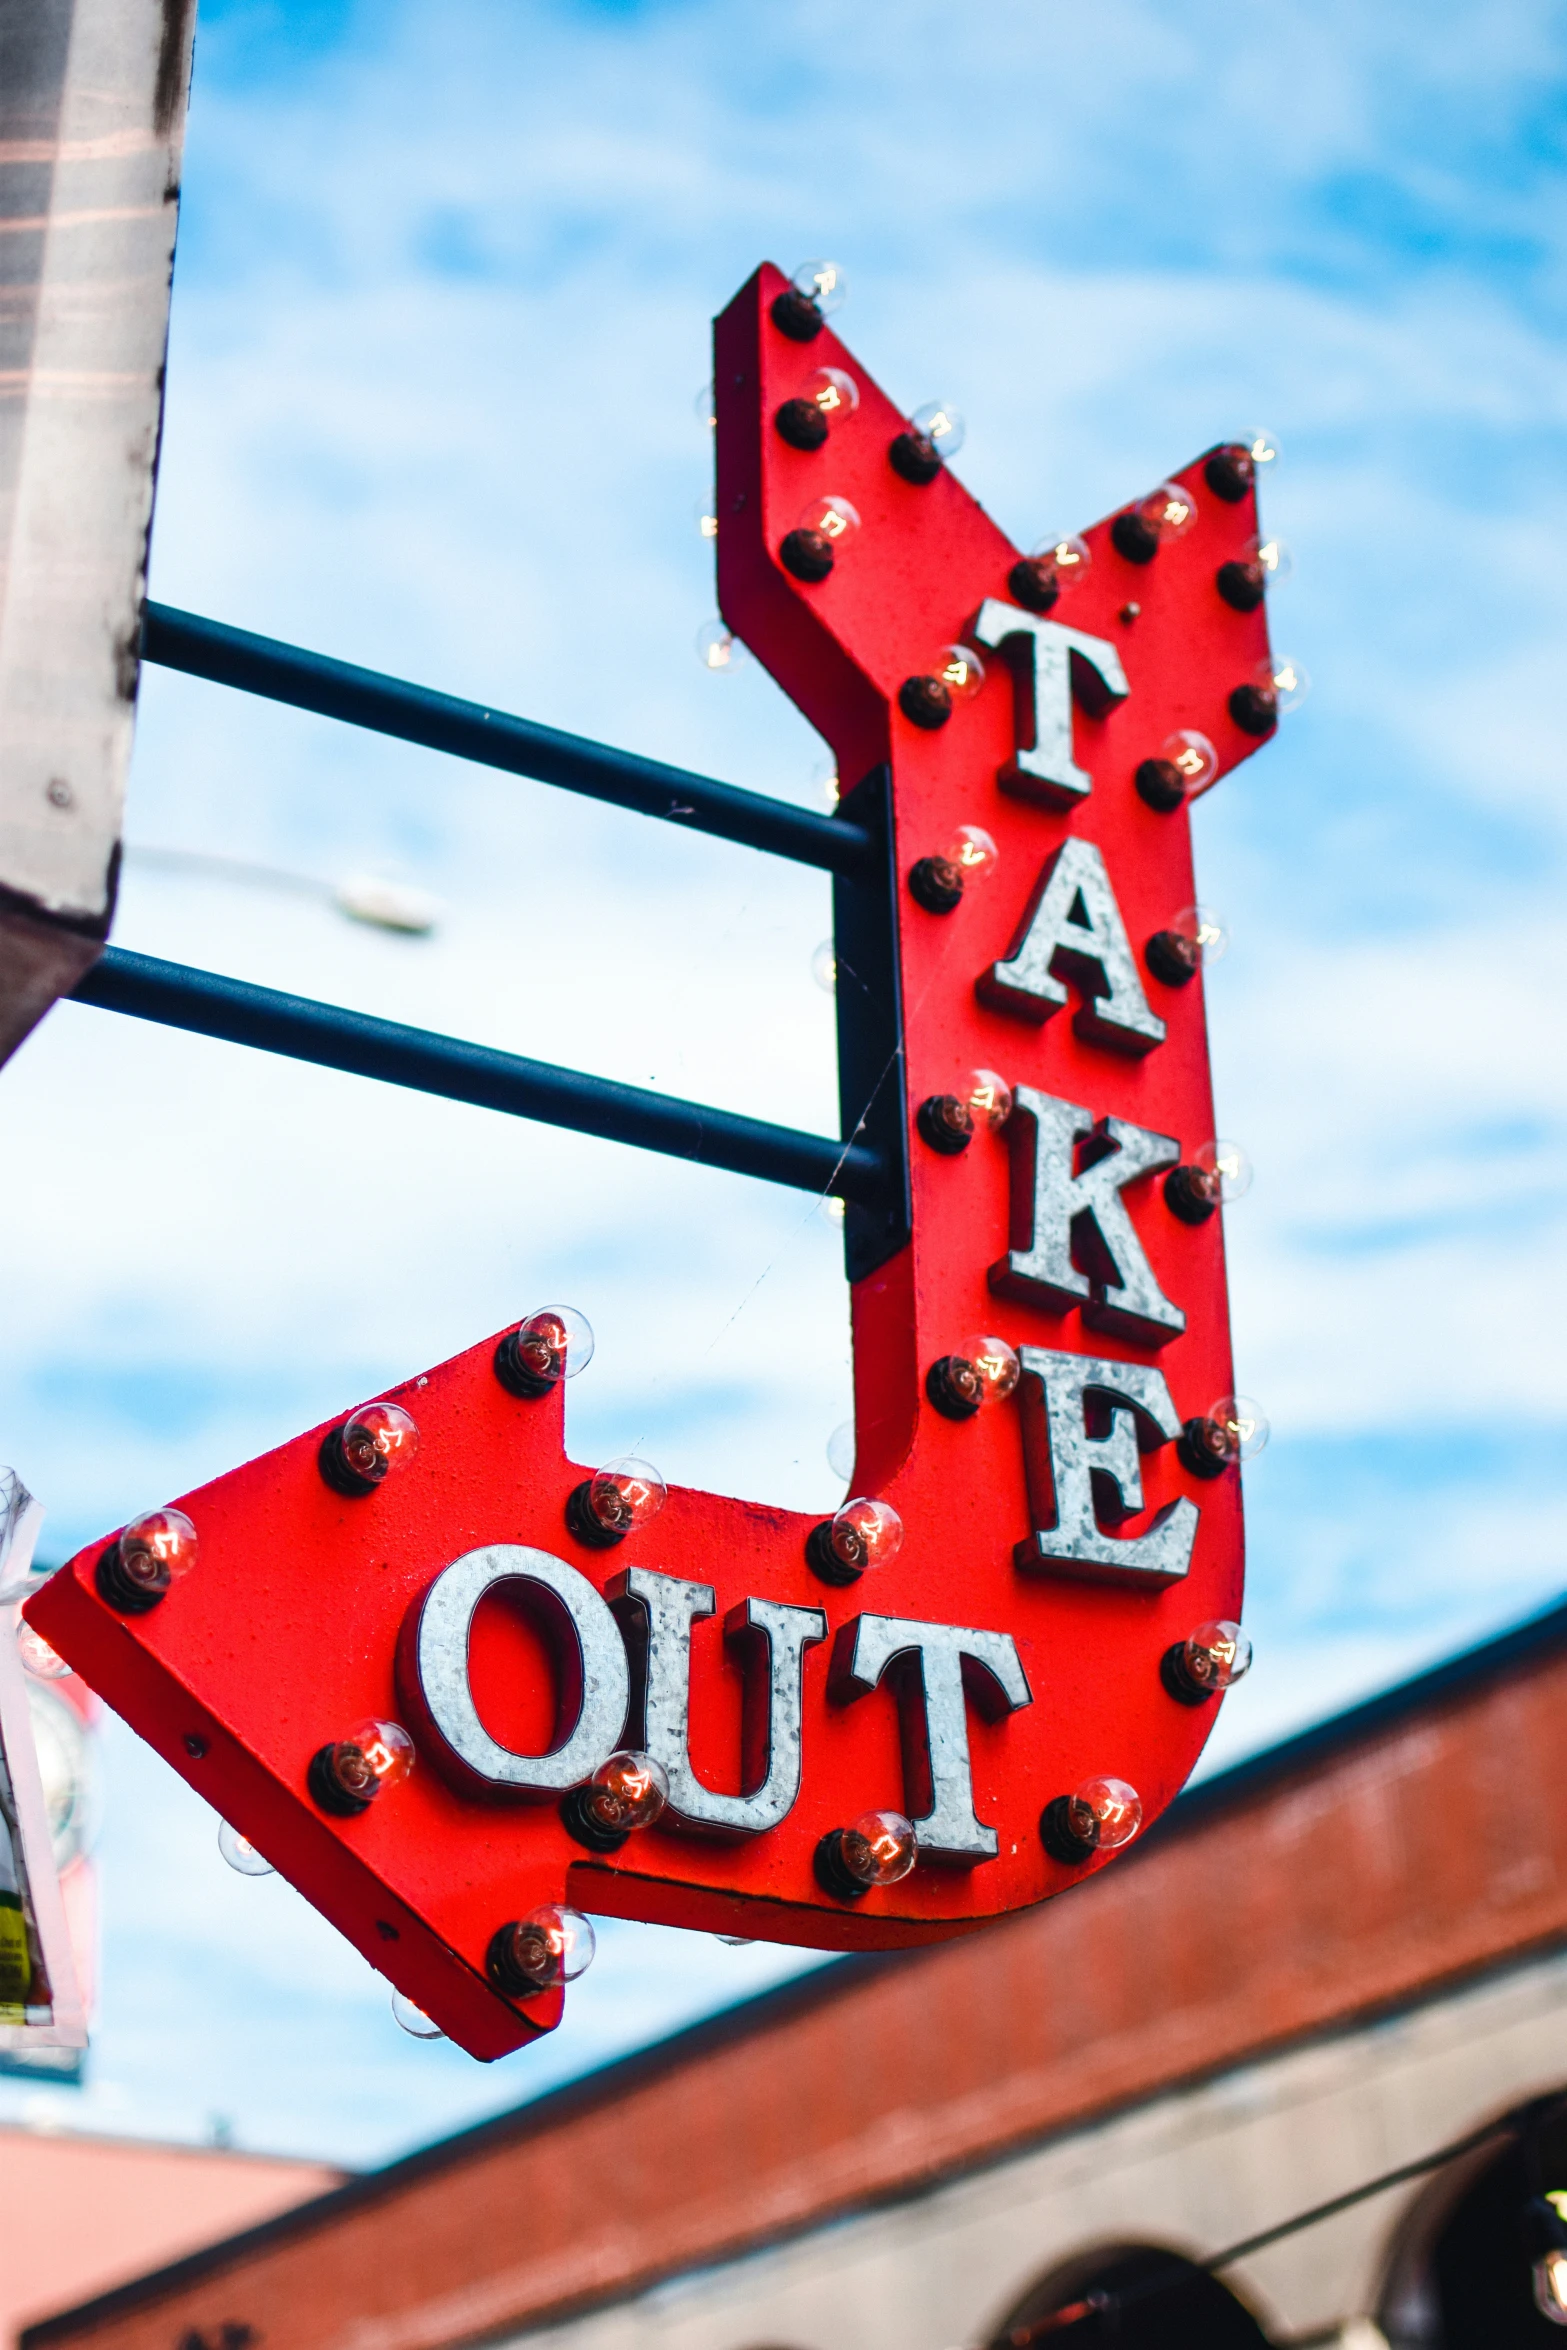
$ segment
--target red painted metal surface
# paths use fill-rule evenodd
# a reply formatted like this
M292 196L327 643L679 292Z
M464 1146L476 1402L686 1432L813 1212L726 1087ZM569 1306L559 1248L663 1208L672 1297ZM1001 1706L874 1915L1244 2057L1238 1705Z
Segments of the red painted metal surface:
M1160 1655L1206 1617L1240 1613L1242 1542L1239 1478L1189 1479L1169 1443L1142 1458L1148 1512L1187 1492L1202 1512L1189 1576L1156 1592L1019 1572L1012 1553L1031 1531L1017 1410L1006 1403L954 1424L923 1400L926 1368L973 1333L1160 1366L1184 1420L1231 1388L1220 1218L1189 1228L1146 1178L1125 1196L1153 1269L1189 1326L1157 1353L989 1292L986 1270L1007 1248L1009 1172L1005 1137L981 1135L956 1159L911 1142L914 1237L853 1295L858 1461L853 1488L894 1501L907 1528L900 1557L845 1591L825 1587L805 1564L806 1516L680 1489L654 1523L612 1552L588 1552L565 1529L564 1503L586 1471L564 1458L561 1394L522 1402L496 1381L491 1339L393 1392L420 1424L419 1457L368 1500L342 1501L321 1480L317 1430L181 1500L201 1533L201 1566L148 1616L122 1618L96 1592L94 1543L29 1604L28 1615L85 1678L394 1982L477 2057L501 2055L559 2020L559 1993L513 2003L487 1982L484 1955L496 1927L540 1902L832 1948L878 1948L951 1936L1048 1897L1085 1874L1048 1858L1037 1830L1042 1804L1100 1772L1130 1779L1153 1818L1189 1776L1215 1709L1181 1707L1160 1686ZM1067 813L1005 795L996 778L1017 750L1017 714L1005 661L940 733L921 733L896 708L897 689L1006 587L1016 550L950 474L915 488L887 460L903 418L827 330L801 345L772 325L768 306L785 281L766 268L717 322L720 588L726 618L835 748L845 783L885 761L893 774L899 875L971 820L997 838L999 869L944 918L898 894L910 1109L975 1065L1178 1138L1186 1156L1213 1134L1200 976L1180 991L1145 981L1168 1040L1137 1059L1081 1039L1068 1012L1039 1026L979 1001L975 978L1008 951L1041 869L1070 833L1100 846L1135 949L1194 899L1187 814L1157 815L1133 790L1133 771L1176 726L1200 727L1229 768L1257 745L1230 721L1227 696L1267 655L1265 616L1231 611L1213 577L1256 530L1254 506L1207 495L1200 461L1185 471L1200 521L1146 567L1126 562L1096 526L1092 570L1051 616L1118 645L1132 691L1107 717L1076 716L1075 755L1094 788ZM824 1610L833 1630L865 1611L1011 1633L1034 1703L996 1723L968 1710L976 1812L999 1831L999 1857L972 1868L930 1866L848 1908L827 1898L812 1874L817 1840L870 1805L907 1806L893 1689L840 1707L825 1694L831 1639L806 1653L802 1793L779 1829L742 1842L653 1827L601 1860L571 1841L549 1803L484 1801L458 1791L429 1760L360 1819L327 1819L306 1792L310 1756L362 1716L395 1712L394 1654L408 1610L452 1559L492 1542L534 1545L567 1560L602 1588L629 1564L714 1585L719 1607L692 1642L692 1764L712 1788L740 1788L742 1678L723 1647L723 1616L750 1595ZM470 1672L485 1726L517 1752L541 1753L556 1730L553 1673L537 1631L497 1594L476 1618ZM801 586L777 562L777 545L816 492L846 495L864 523L826 582ZM773 430L773 413L822 364L848 366L862 399L818 453L797 452Z

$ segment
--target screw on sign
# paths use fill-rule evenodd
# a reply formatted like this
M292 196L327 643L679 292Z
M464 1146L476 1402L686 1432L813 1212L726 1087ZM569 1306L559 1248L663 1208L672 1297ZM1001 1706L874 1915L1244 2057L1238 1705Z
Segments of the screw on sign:
M638 1460L585 1469L564 1456L563 1383L592 1349L580 1317L554 1306L81 1553L28 1607L37 1629L430 2019L475 2056L493 2058L551 2028L593 1942L585 1911L848 1951L956 1936L1080 1882L1168 1806L1200 1754L1220 1694L1244 1669L1240 1459L1261 1440L1260 1415L1232 1392L1220 1204L1243 1162L1214 1136L1199 966L1220 931L1194 903L1188 800L1260 743L1278 713L1264 607L1217 584L1258 545L1252 451L1225 445L1106 523L1022 557L946 469L952 412L905 414L855 364L809 296L763 267L716 322L719 587L724 618L830 743L865 856L834 883L838 1002L842 1132L876 1155L881 1187L847 1208L858 1439L850 1502L830 1521L678 1488Z

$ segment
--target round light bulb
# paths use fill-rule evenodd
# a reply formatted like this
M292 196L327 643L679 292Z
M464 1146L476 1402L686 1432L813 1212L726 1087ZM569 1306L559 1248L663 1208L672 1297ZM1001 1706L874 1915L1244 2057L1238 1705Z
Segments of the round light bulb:
M1248 1397L1231 1394L1213 1404L1206 1416L1208 1422L1222 1433L1227 1460L1252 1460L1265 1446L1271 1433L1270 1424L1258 1405Z
M1209 786L1217 776L1219 763L1216 749L1208 737L1195 729L1179 729L1165 739L1156 756L1142 760L1135 770L1134 786L1146 804L1161 813L1169 813Z
M827 1540L839 1563L858 1572L889 1563L902 1547L904 1531L902 1519L894 1506L880 1499L856 1498L846 1502L831 1520Z
M1016 561L1008 575L1009 590L1015 601L1034 613L1044 614L1053 608L1063 590L1086 576L1092 564L1091 549L1082 537L1054 532L1038 542L1028 555Z
M1012 1114L1013 1091L1003 1078L987 1068L969 1071L958 1086L958 1096L968 1111L975 1126L982 1126L991 1131L998 1131Z
M1105 1776L1086 1780L1067 1800L1068 1823L1073 1836L1087 1850L1113 1851L1132 1841L1142 1823L1142 1803L1134 1787L1120 1778Z
M1310 691L1310 678L1302 665L1289 656L1275 656L1259 670L1257 683L1265 683L1273 691L1280 714L1291 712L1299 707Z
M718 534L718 522L715 497L710 495L699 500L693 510L693 517L699 536L705 540L715 540Z
M1206 965L1222 958L1229 944L1229 935L1221 917L1211 909L1191 905L1177 914L1169 927L1172 932L1187 943L1197 963Z
M944 461L957 454L962 447L966 436L966 423L960 412L949 402L937 400L922 404L909 418L910 427L919 438L927 442Z
M1553 2249L1543 2254L1532 2266L1532 2285L1535 2307L1550 2324L1567 2327L1567 2250Z
M1193 1684L1204 1692L1223 1693L1243 1678L1252 1666L1252 1643L1238 1623L1227 1620L1212 1620L1197 1627L1181 1646L1182 1668Z
M117 1544L119 1574L140 1593L160 1597L177 1581L188 1575L197 1563L199 1545L196 1530L190 1519L178 1509L166 1508L143 1513L126 1526Z
M829 493L811 500L802 510L796 526L798 530L822 538L837 552L860 530L861 520L858 510L846 497Z
M966 1340L961 1350L963 1358L974 1366L983 1388L982 1401L1003 1400L1011 1395L1017 1387L1021 1372L1020 1360L1015 1350L1004 1339L988 1334L978 1334Z
M966 823L957 827L942 854L944 861L955 867L965 882L994 873L999 853L993 836L980 826Z
M276 1873L272 1865L262 1856L254 1845L226 1820L219 1823L217 1842L220 1855L230 1868L245 1876L257 1878Z
M802 262L791 275L791 283L795 290L812 302L824 317L831 315L841 307L848 295L848 280L840 265L832 260L819 259Z
M829 367L815 369L808 378L802 395L813 402L829 420L836 422L856 411L860 403L860 392L856 380L845 370Z
M661 1764L643 1751L621 1750L608 1757L595 1771L584 1792L586 1807L600 1826L616 1833L635 1831L653 1824L666 1809L670 1792L668 1776Z
M1166 481L1137 503L1135 511L1162 544L1184 537L1199 519L1196 503L1190 492L1180 485Z
M713 618L704 623L697 633L695 643L697 655L705 669L715 674L727 673L741 665L745 658L745 649L720 618Z
M596 1948L593 1925L581 1912L562 1904L546 1903L531 1911L526 1917L501 1928L490 1944L489 1964L492 1977L515 1996L559 1987L579 1977L591 1962Z
M826 1447L827 1464L833 1475L846 1483L852 1478L857 1456L857 1439L854 1421L846 1421L833 1430Z
M440 2027L433 2022L426 2012L404 1994L394 1989L391 1994L390 2009L393 2019L400 2029L409 2036L424 2041L436 2041L447 2037Z
M589 1481L586 1508L602 1530L618 1540L649 1523L661 1511L668 1493L664 1478L650 1463L628 1455L601 1467Z
M1276 436L1262 428L1257 428L1247 435L1243 447L1254 466L1264 466L1276 462L1280 455L1280 446Z
M1247 1154L1239 1144L1228 1140L1218 1139L1202 1145L1194 1155L1192 1163L1221 1204L1227 1204L1244 1196L1250 1189L1253 1179L1253 1168Z
M29 1675L39 1680L55 1680L70 1676L73 1669L43 1637L24 1618L18 1617L15 1634L17 1647L22 1665Z
M310 1765L310 1790L321 1807L340 1816L353 1816L365 1810L386 1792L404 1782L415 1767L416 1751L407 1730L392 1720L366 1719L317 1752Z
M983 661L974 649L960 642L941 647L932 673L945 689L950 700L954 704L972 700L984 685L986 673Z
M837 960L834 940L825 940L819 944L812 954L810 966L813 979L819 987L829 994L835 994L837 981Z
M905 1815L889 1809L865 1812L839 1834L838 1849L843 1869L856 1884L865 1888L882 1887L897 1883L910 1874L918 1859L915 1826Z
M540 1391L578 1375L593 1358L596 1338L585 1315L569 1305L551 1305L532 1313L511 1333L510 1348L517 1369Z
M338 1433L337 1448L348 1471L363 1486L378 1486L390 1473L408 1468L419 1449L419 1431L411 1415L401 1405L377 1400L353 1414Z

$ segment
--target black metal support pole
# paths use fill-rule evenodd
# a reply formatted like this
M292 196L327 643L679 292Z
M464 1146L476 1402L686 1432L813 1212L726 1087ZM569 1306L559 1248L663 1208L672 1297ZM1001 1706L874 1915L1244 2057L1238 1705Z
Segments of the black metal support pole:
M874 852L863 827L773 799L159 604L146 605L141 649L144 660L511 773L538 780L843 876L864 870Z
M110 948L72 991L72 1000L239 1044L801 1189L867 1204L878 1203L889 1181L881 1156L869 1148L784 1128L158 959Z

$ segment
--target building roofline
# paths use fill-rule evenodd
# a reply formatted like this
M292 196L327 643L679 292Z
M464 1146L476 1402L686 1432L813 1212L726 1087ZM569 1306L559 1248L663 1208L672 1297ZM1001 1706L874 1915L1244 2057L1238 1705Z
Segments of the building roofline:
M935 1957L947 1944L928 1944L885 1953L847 1955L708 2017L583 2075L371 2170L266 2220L24 2329L19 2350L38 2350L83 2328L134 2309L292 2236L311 2235L346 2212L377 2202L519 2136L536 2137L706 2055L845 1995L879 1973ZM1467 1693L1533 1659L1567 1646L1567 1603L1561 1601L1502 1632L1229 1767L1179 1796L1138 1847L1191 1831L1333 1753L1352 1747L1433 1704Z

